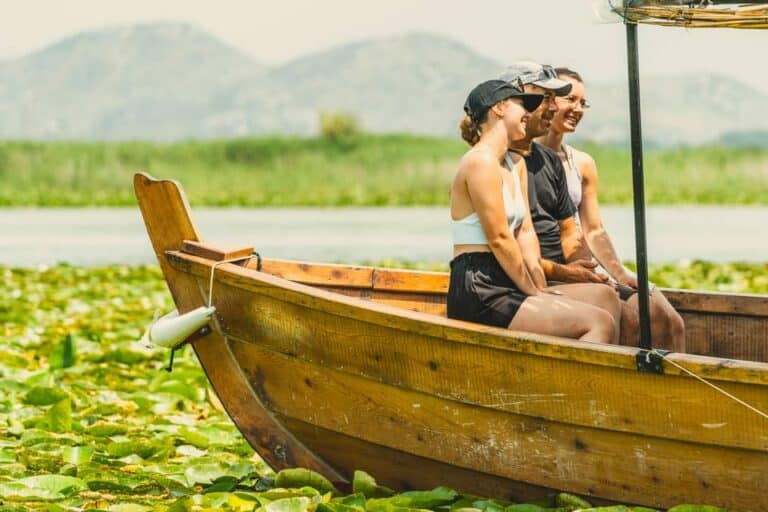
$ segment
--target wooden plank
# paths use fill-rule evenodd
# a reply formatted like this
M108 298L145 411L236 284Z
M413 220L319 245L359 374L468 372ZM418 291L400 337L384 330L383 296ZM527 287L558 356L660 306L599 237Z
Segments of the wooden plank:
M438 272L414 271L406 270L377 268L373 275L373 288L376 290L386 290L402 292L416 292L436 294L446 294L448 290L449 278L448 273Z
M240 371L218 327L209 335L194 342L193 347L209 380L229 415L248 441L267 463L275 469L303 466L313 469L336 481L345 482L343 477L299 442L273 418L256 396ZM169 180L157 180L144 173L134 175L134 189L151 242L178 310L183 313L204 304L202 289L196 278L170 263L166 253L180 247L184 240L195 241L201 239L191 219L187 202L179 184Z
M684 312L682 314L686 327L687 352L725 358L752 361L768 362L768 318L741 316L737 315L696 313Z
M253 254L253 246L232 247L208 244L194 240L184 240L181 251L200 257L217 261L229 260L237 258L247 258Z
M768 317L768 295L744 294L663 289L664 294L677 310L716 313L722 313L764 317Z
M428 294L406 293L395 291L388 291L374 290L370 297L371 300L380 304L386 304L411 311L445 317L446 315L446 309L445 299L443 295Z
M507 479L479 471L470 470L354 438L298 420L278 414L276 415L296 437L314 449L321 456L349 475L358 469L365 471L374 476L379 484L401 491L428 489L440 486L447 486L458 491L520 503L540 499L558 490ZM608 504L609 502L588 497L595 504Z
M244 293L227 289L220 316L227 335L234 339L249 340L273 351L391 384L469 403L568 423L686 440L692 438L706 443L768 449L768 422L759 418L752 412L687 376L655 376L638 373L635 369L623 370L570 361L458 343L449 343L441 339L345 319L264 297L253 299ZM768 410L768 385L756 386L734 383L722 383L728 390L757 407ZM622 391L607 394L609 389ZM702 425L719 425L713 429ZM653 404L643 408L638 404Z
M630 347L580 342L576 340L513 331L414 312L354 297L350 297L292 282L270 275L225 263L216 272L217 283L239 289L256 296L269 296L281 302L315 311L397 330L469 345L491 347L522 354L534 354L542 357L588 363L592 365L636 370L635 355L638 351ZM691 371L702 374L715 381L768 384L768 363L725 360L686 354L672 354L666 357L685 365ZM173 267L206 279L210 273L210 261L177 252L167 254ZM669 375L684 375L684 372L664 363L665 372ZM257 317L249 320L257 323L261 320Z
M369 267L303 262L274 259L262 259L262 272L269 274L291 281L308 285L353 287L360 288L372 288L373 267ZM256 261L252 261L247 264L247 268L256 269Z
M393 386L308 363L251 345L231 342L232 347L259 396L270 408L283 415L355 438L468 469L481 468L490 474L543 486L555 482L564 490L657 507L667 507L684 502L698 502L736 509L768 510L764 492L768 485L768 457L765 451L733 449L581 427L464 404Z

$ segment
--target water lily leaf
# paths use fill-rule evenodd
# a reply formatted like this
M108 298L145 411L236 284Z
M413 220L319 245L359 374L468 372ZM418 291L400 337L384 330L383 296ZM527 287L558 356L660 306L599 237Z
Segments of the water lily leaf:
M364 471L356 470L353 476L353 492L361 494L368 498L382 498L391 496L395 494L393 490L383 486L378 485L373 477Z
M339 502L331 502L329 503L321 503L317 505L316 512L360 512L366 510L360 507L347 505Z
M484 512L504 512L505 510L506 504L503 504L495 500L477 500L472 503L472 508L477 508Z
M452 489L445 487L438 487L429 491L411 491L403 493L389 499L392 504L396 506L409 508L426 509L446 505L456 500L458 493ZM488 501L482 505L496 505ZM503 511L503 507L496 507Z
M592 508L591 504L585 500L579 497L572 494L566 493L559 493L556 497L555 501L557 506L563 508L567 508L571 510Z
M0 451L0 464L6 463L9 462L16 462L16 457L14 451L9 449L3 449L1 450Z
M186 427L179 428L178 434L185 442L198 448L205 449L209 447L209 442L208 437L201 433Z
M76 364L76 351L75 342L73 336L68 333L54 348L49 357L49 367L53 369L70 368Z
M169 447L166 443L159 441L151 441L143 439L140 440L110 443L107 448L107 452L114 457L124 457L135 454L145 459L163 454Z
M366 510L369 512L425 512L430 509L422 509L397 505L393 501L394 498L378 498L366 500Z
M303 468L292 468L279 471L275 478L275 485L278 487L288 488L305 487L311 487L315 489L320 493L330 492L336 494L341 494L329 480L319 473Z
M94 448L91 446L65 446L62 451L62 459L67 463L77 465L83 464L90 461L94 452Z
M87 432L91 435L99 437L104 437L125 434L128 430L128 426L103 421L99 421L88 427Z
M358 493L357 493L337 498L334 498L333 502L356 508L363 509L365 508L366 500L365 495Z
M209 484L219 478L227 475L227 467L220 463L205 463L201 464L193 464L183 472L189 485L193 486L196 484Z
M229 475L225 475L218 478L212 481L211 485L204 490L206 494L218 492L229 492L235 489L239 483L239 479Z
M516 504L506 507L505 512L543 512L546 508L533 504L525 503L523 504Z
M307 497L292 497L290 498L285 498L273 501L264 506L263 508L265 512L306 512L311 503L311 499Z
M13 496L31 499L50 500L63 498L76 491L85 489L87 485L80 479L75 477L58 475L38 475L19 479L18 481L7 484L0 484L0 494L7 496Z
M68 397L68 394L64 391L58 388L39 386L35 386L28 391L24 398L25 403L40 406L52 405Z
M68 432L72 430L72 415L71 402L69 398L65 398L54 405L49 409L47 416L47 420L50 432Z
M124 504L117 504L111 505L106 509L110 512L147 512L153 509L147 506L142 505L133 503L126 503Z
M727 510L719 507L706 505L686 504L682 504L673 507L668 510L668 512L727 512Z

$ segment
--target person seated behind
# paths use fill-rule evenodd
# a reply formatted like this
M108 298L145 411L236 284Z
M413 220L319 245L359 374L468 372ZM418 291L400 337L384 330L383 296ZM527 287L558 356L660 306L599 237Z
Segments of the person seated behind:
M567 68L556 68L558 78L571 84L571 89L567 95L555 98L558 108L552 120L549 132L536 140L556 152L564 168L570 200L577 211L580 228L591 254L613 280L621 287L622 295L628 297L628 302L633 308L638 309L637 276L624 267L602 222L598 201L598 176L595 160L588 154L563 143L565 134L575 132L589 104L586 99L583 80L578 73ZM650 294L650 310L652 339L661 347L670 348L679 352L685 352L685 328L683 320L659 290L652 287Z
M526 128L526 136L510 143L510 155L523 156L527 169L529 206L541 256L540 262L547 280L551 283L607 283L607 277L596 274L585 244L574 218L575 210L569 198L562 165L553 151L533 141L534 137L547 133L552 118L557 109L554 97L567 94L572 87L569 83L557 78L553 68L528 61L521 61L510 66L502 73L501 78L518 84L522 83L525 91L543 95L544 99L538 108L531 113ZM635 340L639 334L636 311L622 303L620 319L616 323L621 325L622 335ZM561 290L563 294L580 301L593 303L592 286L569 286Z
M588 284L547 287L539 260L538 245L533 228L527 198L527 172L521 157L506 153L511 143L525 137L525 128L531 112L542 102L542 95L525 93L519 86L500 80L490 80L480 84L471 91L464 106L466 116L461 123L462 136L472 147L462 158L451 185L450 196L454 249L447 302L448 317L511 329L605 343L617 343L619 304L615 293L610 287ZM562 290L572 286L586 288L582 293L591 297L592 305L563 296Z

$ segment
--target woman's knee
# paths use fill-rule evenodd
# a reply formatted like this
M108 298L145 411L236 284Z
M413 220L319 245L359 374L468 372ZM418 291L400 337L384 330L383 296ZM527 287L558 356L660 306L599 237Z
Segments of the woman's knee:
M609 343L613 341L616 331L616 326L614 316L604 309L597 307L592 307L584 317L587 321L589 331L596 339L589 339L585 341L593 341L603 343Z
M605 310L613 314L614 317L617 317L621 309L621 303L618 295L612 287L604 285L596 285L597 289L595 293L599 303L598 305Z

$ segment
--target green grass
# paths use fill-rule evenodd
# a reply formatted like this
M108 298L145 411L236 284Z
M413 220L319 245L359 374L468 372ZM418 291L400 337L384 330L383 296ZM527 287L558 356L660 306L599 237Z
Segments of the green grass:
M141 142L103 143L78 143L0 142L0 206L135 206L130 180L134 172L142 169L157 177L181 180L193 206L328 206L425 205L447 205L448 187L459 159L468 146L459 140L401 135L364 135L337 143L319 138L281 137L183 142L168 144ZM768 195L768 149L732 149L710 147L647 151L645 161L648 203L761 204ZM601 178L600 198L603 203L629 203L632 198L629 154L627 150L593 145L584 148L596 157Z

